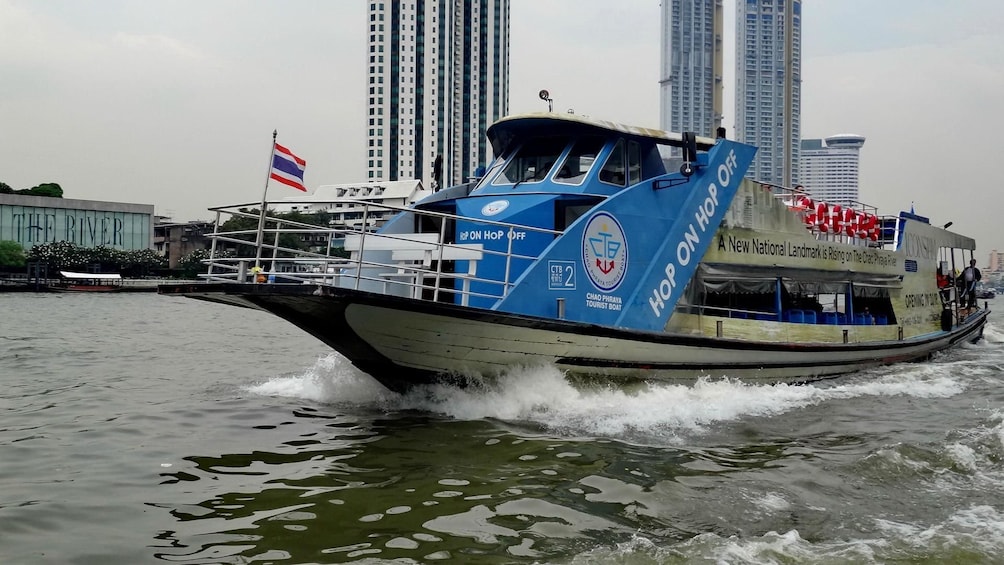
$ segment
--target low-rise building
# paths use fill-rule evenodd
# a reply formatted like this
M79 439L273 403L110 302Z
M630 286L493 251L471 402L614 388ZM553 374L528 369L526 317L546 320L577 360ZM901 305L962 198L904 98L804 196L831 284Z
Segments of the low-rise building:
M154 206L150 205L13 194L0 194L0 240L16 241L27 251L36 245L64 241L83 247L104 246L122 250L139 250L152 248Z
M401 180L399 181L354 183L319 186L312 195L285 198L282 203L276 203L271 207L277 212L328 213L332 216L330 222L332 227L358 229L362 227L365 212L367 229L376 229L383 225L396 212L388 210L371 208L367 210L367 204L376 204L387 206L406 207L430 195L431 191L424 189L421 180Z
M174 222L169 218L158 215L154 230L154 243L153 247L158 254L168 259L168 265L170 269L177 269L181 261L185 256L194 251L208 249L211 243L207 236L214 232L214 223L208 221Z

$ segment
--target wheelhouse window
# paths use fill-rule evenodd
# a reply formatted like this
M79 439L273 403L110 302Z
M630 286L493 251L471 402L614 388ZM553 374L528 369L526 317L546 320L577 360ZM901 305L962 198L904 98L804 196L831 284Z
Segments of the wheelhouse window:
M616 144L612 150L599 174L599 180L605 183L621 187L625 186L625 144L622 138Z
M517 184L527 182L538 182L545 179L569 143L569 137L547 137L530 139L521 147L503 170L493 181L492 185Z
M641 153L640 146L635 140L628 143L627 149L629 178L628 181L630 186L642 181Z
M493 179L504 164L505 160L498 156L491 164L486 172L481 178L478 182L478 186L482 186L490 180L488 179Z
M571 149L555 175L554 180L560 183L577 185L582 183L590 169L595 162L596 158L604 143L604 138L596 136L582 137L575 141Z

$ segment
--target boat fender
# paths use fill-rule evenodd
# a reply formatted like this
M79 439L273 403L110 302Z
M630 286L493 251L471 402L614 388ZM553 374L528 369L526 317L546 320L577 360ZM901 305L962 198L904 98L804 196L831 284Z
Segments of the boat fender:
M951 331L953 324L953 313L951 309L943 309L941 315L941 329L944 331Z

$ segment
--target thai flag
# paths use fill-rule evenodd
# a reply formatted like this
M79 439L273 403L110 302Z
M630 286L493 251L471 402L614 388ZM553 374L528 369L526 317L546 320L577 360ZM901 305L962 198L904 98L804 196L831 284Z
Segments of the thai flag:
M303 177L306 163L305 160L295 155L289 150L281 145L275 144L271 172L270 177L271 179L302 191L308 191L303 183Z

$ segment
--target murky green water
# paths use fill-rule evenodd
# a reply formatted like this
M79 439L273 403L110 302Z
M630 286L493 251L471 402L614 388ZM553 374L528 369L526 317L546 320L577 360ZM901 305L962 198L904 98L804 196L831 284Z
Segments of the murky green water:
M995 312L984 343L954 351L928 363L895 366L803 387L746 386L740 382L701 383L692 387L661 385L628 389L571 387L553 368L516 369L493 390L425 389L404 397L388 392L299 330L263 313L156 295L18 295L0 295L0 563L326 563L330 562L625 563L980 563L998 563L1004 550L1004 333L1004 321Z

